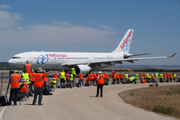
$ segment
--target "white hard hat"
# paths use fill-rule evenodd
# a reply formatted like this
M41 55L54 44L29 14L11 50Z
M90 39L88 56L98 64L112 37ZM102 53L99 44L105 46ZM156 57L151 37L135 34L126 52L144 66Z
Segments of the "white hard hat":
M43 70L40 66L37 71L38 72L43 72Z
M100 70L99 73L102 73Z
M17 73L18 71L19 70L14 70L14 73Z
M55 80L55 78L52 79Z

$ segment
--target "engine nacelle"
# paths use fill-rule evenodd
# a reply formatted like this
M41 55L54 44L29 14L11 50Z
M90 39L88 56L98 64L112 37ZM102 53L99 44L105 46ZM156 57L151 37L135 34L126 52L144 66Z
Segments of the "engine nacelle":
M82 73L86 73L85 74L90 72L92 68L87 65L78 65L75 67L76 73L77 74Z

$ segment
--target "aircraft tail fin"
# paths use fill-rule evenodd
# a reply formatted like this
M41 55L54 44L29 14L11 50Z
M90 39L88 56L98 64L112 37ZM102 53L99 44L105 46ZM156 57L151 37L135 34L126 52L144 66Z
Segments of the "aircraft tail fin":
M128 29L128 30L121 41L117 47L112 53L116 53L120 52L129 53L131 43L134 30L132 29Z

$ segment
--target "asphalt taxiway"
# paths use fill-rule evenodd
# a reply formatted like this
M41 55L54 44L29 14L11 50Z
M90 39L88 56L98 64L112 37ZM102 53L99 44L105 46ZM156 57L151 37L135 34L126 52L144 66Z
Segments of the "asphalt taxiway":
M138 108L124 102L118 95L118 93L128 90L140 88L148 87L148 83L145 84L130 84L112 85L104 86L103 98L95 97L96 93L96 86L85 87L74 89L76 88L70 89L56 89L52 96L44 96L42 101L43 105L42 106L36 105L32 105L33 97L30 97L29 101L23 102L22 101L22 105L13 106L1 107L0 108L1 111L0 116L3 120L16 120L23 119L30 120L35 119L47 120L52 119L57 120L61 119L62 120L90 120L94 119L105 120L157 120L175 120L175 118L158 114ZM159 86L174 85L179 85L180 83L172 82L174 83L159 83Z

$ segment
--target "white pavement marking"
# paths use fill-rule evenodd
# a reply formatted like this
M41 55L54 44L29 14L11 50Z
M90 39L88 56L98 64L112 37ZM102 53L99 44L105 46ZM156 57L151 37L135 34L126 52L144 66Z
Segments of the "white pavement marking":
M3 120L3 116L4 110L5 110L7 106L5 106L0 113L0 120Z

